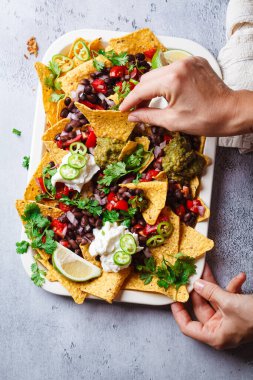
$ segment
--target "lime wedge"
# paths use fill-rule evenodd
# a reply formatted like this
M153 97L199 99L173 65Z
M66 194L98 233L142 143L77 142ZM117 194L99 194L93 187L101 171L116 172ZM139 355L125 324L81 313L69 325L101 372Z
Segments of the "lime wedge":
M170 64L178 60L180 60L193 55L184 50L175 49L171 49L163 53L163 56L167 64Z
M166 63L166 62L164 58L163 52L160 50L158 48L152 59L151 63L152 69L156 69L161 67L167 64Z
M58 243L57 242L57 247L53 254L52 259L53 265L62 275L71 280L76 282L80 282L89 280L93 278L99 277L101 274L101 269L82 258L71 251L67 248Z

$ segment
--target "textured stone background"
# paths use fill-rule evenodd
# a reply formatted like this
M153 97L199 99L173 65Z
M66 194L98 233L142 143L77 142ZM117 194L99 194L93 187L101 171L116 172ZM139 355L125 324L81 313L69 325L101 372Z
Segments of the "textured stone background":
M78 28L101 28L128 31L145 26L151 27L156 33L190 38L205 46L216 56L224 41L224 23L227 0L168 0L108 1L2 0L0 15L1 52L0 61L1 100L0 104L1 126L0 151L1 158L0 237L0 377L4 380L108 379L199 379L253 379L253 346L245 346L239 349L226 352L217 352L180 334L168 308L155 308L121 304L109 305L98 302L89 302L77 307L70 299L51 295L33 286L27 277L15 252L14 242L19 239L21 226L13 205L15 199L22 196L26 180L26 172L21 166L22 156L29 154L37 83L33 68L34 58L24 59L26 41L32 34L37 37L40 48L40 59L51 42L66 32ZM252 292L253 284L252 237L253 224L252 219L253 155L242 156L235 150L228 150L219 148L217 155L210 227L210 234L216 243L216 248L209 260L221 284L225 285L231 276L241 270L245 270L249 277L246 290ZM13 126L23 130L21 139L11 133Z

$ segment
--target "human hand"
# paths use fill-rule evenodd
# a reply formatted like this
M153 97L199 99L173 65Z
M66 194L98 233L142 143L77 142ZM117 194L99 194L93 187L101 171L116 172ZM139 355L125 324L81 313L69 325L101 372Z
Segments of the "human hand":
M196 135L213 136L223 136L234 135L247 132L249 127L241 115L245 113L246 103L248 112L252 108L253 94L248 91L234 91L227 87L221 79L216 74L206 60L200 57L190 57L161 68L148 72L142 76L140 82L123 101L119 108L123 112L137 106L141 107L145 104L145 108L138 108L129 115L129 121L142 122L167 128L172 131L179 131ZM167 100L169 104L165 109L147 108L146 106L148 101L158 96L162 96ZM245 98L244 93L250 93L250 101ZM252 120L247 122L252 126Z
M240 294L242 285L246 279L245 273L241 273L230 281L225 290L218 286L207 263L203 275L203 280L197 280L194 284L194 290L191 294L192 306L197 320L193 321L190 316L184 305L178 302L171 305L173 315L183 334L207 344L219 350L238 346L239 344L249 342L253 340L253 295L244 295Z

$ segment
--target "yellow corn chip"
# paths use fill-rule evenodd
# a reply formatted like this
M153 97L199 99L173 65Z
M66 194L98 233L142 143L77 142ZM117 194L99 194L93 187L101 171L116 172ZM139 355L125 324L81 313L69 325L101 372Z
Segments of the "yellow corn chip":
M174 300L175 301L182 302L186 302L189 298L189 294L185 285L181 286L177 291L175 287L170 286L167 290L157 285L157 279L153 278L153 279L149 284L145 285L143 281L140 278L138 273L131 273L129 277L127 279L123 286L123 289L140 291L157 293L162 294Z
M167 181L168 179L167 175L165 171L160 171L154 178L158 181Z
M53 92L55 92L53 89L45 85L45 79L50 76L51 72L48 67L43 64L39 62L35 62L35 68L37 72L41 85L42 89L42 93L43 101L45 112L47 119L50 124L50 125L54 125L57 121L57 103L55 102L50 102L49 99Z
M70 119L66 118L64 118L55 123L54 125L47 129L42 138L43 141L54 141L54 139L57 134L62 132L67 124L70 122Z
M114 50L116 53L125 52L131 54L135 54L143 52L148 50L152 48L158 48L162 50L162 51L166 51L167 49L158 39L150 29L146 28L145 29L141 29L121 37L114 38L109 40L109 43L106 49L106 51Z
M146 162L145 162L140 170L140 173L143 173L148 167L150 165L154 159L154 154L150 153Z
M92 41L88 44L88 46L90 50L90 51L94 51L98 52L100 50L104 50L104 46L102 42L102 38L100 37L101 38L97 38Z
M61 83L61 89L68 95L69 95L71 91L75 91L79 83L82 79L89 78L91 73L95 72L97 70L96 69L93 65L93 60L89 60L89 61L84 62L68 72L63 77L62 76L60 81ZM104 62L106 66L110 66L107 60L102 56L98 56L96 59L101 62Z
M202 153L203 154L205 144L206 138L205 136L201 136L200 138L200 142L199 153Z
M62 120L61 116L60 116L62 109L66 108L64 101L65 101L66 96L62 99L60 99L57 103L57 117L56 115L57 121L55 122L60 122L58 121Z
M149 202L148 209L144 210L142 214L144 219L148 224L153 225L155 224L158 217L161 211L165 206L166 199L167 195L168 181L151 181L149 182L140 182L137 184L130 183L126 184L121 184L118 186L125 187L132 189L143 189L145 196Z
M214 247L214 241L206 237L192 228L181 223L180 230L179 252L183 253L184 255L192 257L197 258L201 256L206 252L210 250Z
M199 215L197 219L197 222L201 222L207 220L210 216L210 210L205 204L202 199L198 198L198 199L201 203L204 208L205 208L205 212L203 216L201 216Z
M196 176L190 180L190 186L192 197L195 198L197 194L200 183L199 180L200 179Z
M143 136L139 137L137 137L135 138L135 142L137 142L139 144L143 145L145 151L148 151L149 149L150 144L150 140L147 138L149 137Z
M111 100L116 104L114 105L117 105L119 104L119 98L117 93L115 93L111 95L107 98Z
M203 154L196 151L196 154L201 157L204 158L205 162L206 162L206 166L207 166L211 165L212 161L213 160L209 157Z
M30 201L34 200L37 195L41 194L41 190L36 181L36 178L38 178L42 176L42 172L44 168L48 165L50 161L54 161L55 164L60 164L62 160L62 158L69 153L65 151L55 147L53 151L45 153L39 165L29 183L25 191L24 195L24 199L26 200L30 200ZM59 202L46 199L45 200L41 200L40 203L48 204L49 205L54 206L58 204L58 203Z
M118 160L121 161L127 156L131 154L135 151L138 144L137 143L137 142L132 141L128 141L124 147L123 148L119 155Z
M128 121L129 112L122 112L111 110L92 110L88 108L84 105L80 103L76 102L75 105L88 120L90 124L94 130L96 136L99 137L117 138L117 139L122 141L126 141L134 128L135 123Z

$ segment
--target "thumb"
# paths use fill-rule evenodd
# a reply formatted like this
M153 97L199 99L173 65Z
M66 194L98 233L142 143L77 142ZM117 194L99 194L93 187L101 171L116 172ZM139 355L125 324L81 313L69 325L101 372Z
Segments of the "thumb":
M173 130L175 124L172 110L171 110L167 108L163 109L151 108L140 108L130 113L129 117L128 115L128 120L134 122L140 122L152 125L160 126L166 128L170 130Z
M196 280L194 284L194 290L205 299L211 303L215 303L219 306L222 306L223 304L224 299L230 294L224 290L219 286L216 284L203 280Z

